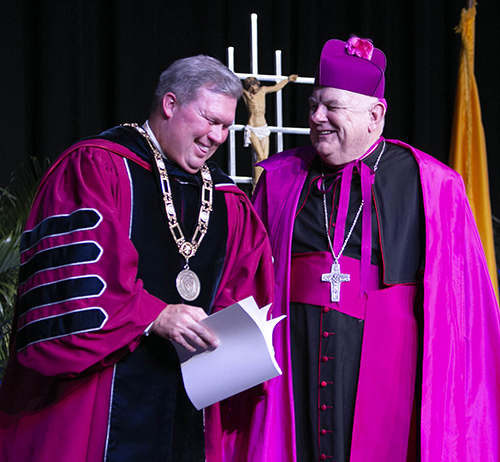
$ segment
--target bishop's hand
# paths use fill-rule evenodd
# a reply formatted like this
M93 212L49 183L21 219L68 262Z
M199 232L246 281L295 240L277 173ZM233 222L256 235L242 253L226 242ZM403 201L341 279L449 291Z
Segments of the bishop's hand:
M203 308L182 304L172 304L166 306L152 325L152 332L159 336L178 343L189 351L193 352L196 351L194 344L204 349L213 349L218 346L218 342L215 336L198 323L207 316Z

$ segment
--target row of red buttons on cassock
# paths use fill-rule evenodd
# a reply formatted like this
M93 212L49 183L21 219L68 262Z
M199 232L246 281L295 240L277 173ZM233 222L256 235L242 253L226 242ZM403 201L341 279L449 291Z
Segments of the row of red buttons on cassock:
M330 336L335 334L332 332L323 332L322 335L325 339L326 338ZM328 458L332 458L332 456L328 456L324 454L320 454L320 460L325 460ZM323 356L321 359L322 362L327 362L331 359L334 359L331 357ZM327 409L333 407L331 406L321 405L320 408L321 411L325 411ZM328 433L332 433L331 432L324 429L323 428L320 432L321 435L324 436ZM320 382L320 387L326 387L329 383L325 381L321 381L323 382ZM323 310L322 308L323 313L327 313L331 310L330 309L329 307L323 307Z

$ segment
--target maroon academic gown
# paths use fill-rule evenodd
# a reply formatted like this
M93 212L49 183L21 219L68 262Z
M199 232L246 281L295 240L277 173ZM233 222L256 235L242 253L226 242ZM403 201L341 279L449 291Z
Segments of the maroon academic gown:
M11 462L96 461L105 460L108 450L111 408L114 404L116 366L132 358L146 340L144 332L170 301L158 298L145 290L143 281L137 277L141 257L131 240L130 233L140 210L136 209L133 175L145 177L151 201L162 204L150 163L122 145L106 140L96 139L79 142L62 154L42 180L26 229L31 231L42 222L38 230L43 240L32 237L35 247L26 249L23 262L44 249L57 253L60 248L91 249L96 255L72 253L76 263L67 262L60 267L55 263L50 270L32 271L32 276L22 285L20 294L31 299L36 308L16 315L10 359L0 391L0 459ZM222 243L225 253L222 270L213 288L214 300L210 310L214 312L253 294L261 307L271 302L273 274L266 231L247 198L234 184L219 182L215 187L227 208L227 242ZM86 295L59 299L55 304L37 301L32 288L43 296L45 284L50 286L63 290L88 291ZM139 380L133 393L143 399L142 387L152 385ZM146 440L137 443L152 451L160 441ZM164 241L172 239L165 220L160 228ZM154 277L156 267L143 268L144 277ZM162 416L149 423L163 429ZM209 420L207 424L215 428L219 423ZM141 419L140 412L131 418ZM166 432L176 431L165 427Z

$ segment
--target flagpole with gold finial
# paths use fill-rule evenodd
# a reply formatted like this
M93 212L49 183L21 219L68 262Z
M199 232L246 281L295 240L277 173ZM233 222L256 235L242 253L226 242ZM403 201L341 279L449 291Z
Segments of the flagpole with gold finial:
M460 25L455 30L461 34L461 49L450 154L450 166L460 173L464 181L467 194L480 236L485 253L489 271L497 299L499 298L498 289L498 279L493 236L493 228L489 190L488 171L485 136L482 121L478 90L474 72L474 57L476 0L468 0L469 9L462 9Z

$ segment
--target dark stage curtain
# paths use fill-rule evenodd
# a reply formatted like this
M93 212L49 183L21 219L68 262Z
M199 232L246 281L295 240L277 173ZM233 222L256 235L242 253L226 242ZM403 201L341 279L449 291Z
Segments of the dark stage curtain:
M13 170L30 156L54 158L73 142L123 122L141 122L146 118L159 74L175 59L199 53L217 56L225 63L227 46L234 46L236 72L250 72L250 14L258 13L259 69L260 73L274 73L274 50L283 50L283 73L313 77L323 43L330 38L347 39L351 33L370 38L386 53L388 60L386 95L389 107L385 135L411 143L447 163L448 159L459 57L460 37L454 31L467 0L412 1L408 0L311 0L297 1L257 0L246 2L226 0L199 1L140 0L18 0L2 3L0 18L0 53L1 73L0 98L2 115L0 127L2 138L0 185L5 187ZM500 8L497 1L478 3L476 23L476 73L486 134L493 214L500 217L499 170L500 156L496 150L500 136L496 128L499 97L500 65L495 51ZM307 99L311 90L310 85L290 84L283 91L285 126L307 127ZM243 148L241 132L237 137L239 174L250 175L250 148ZM308 136L285 136L285 148L308 143ZM227 152L222 148L215 158L223 168L227 169ZM247 121L244 105L240 101L236 121L243 124ZM268 95L268 122L274 125L273 98Z

